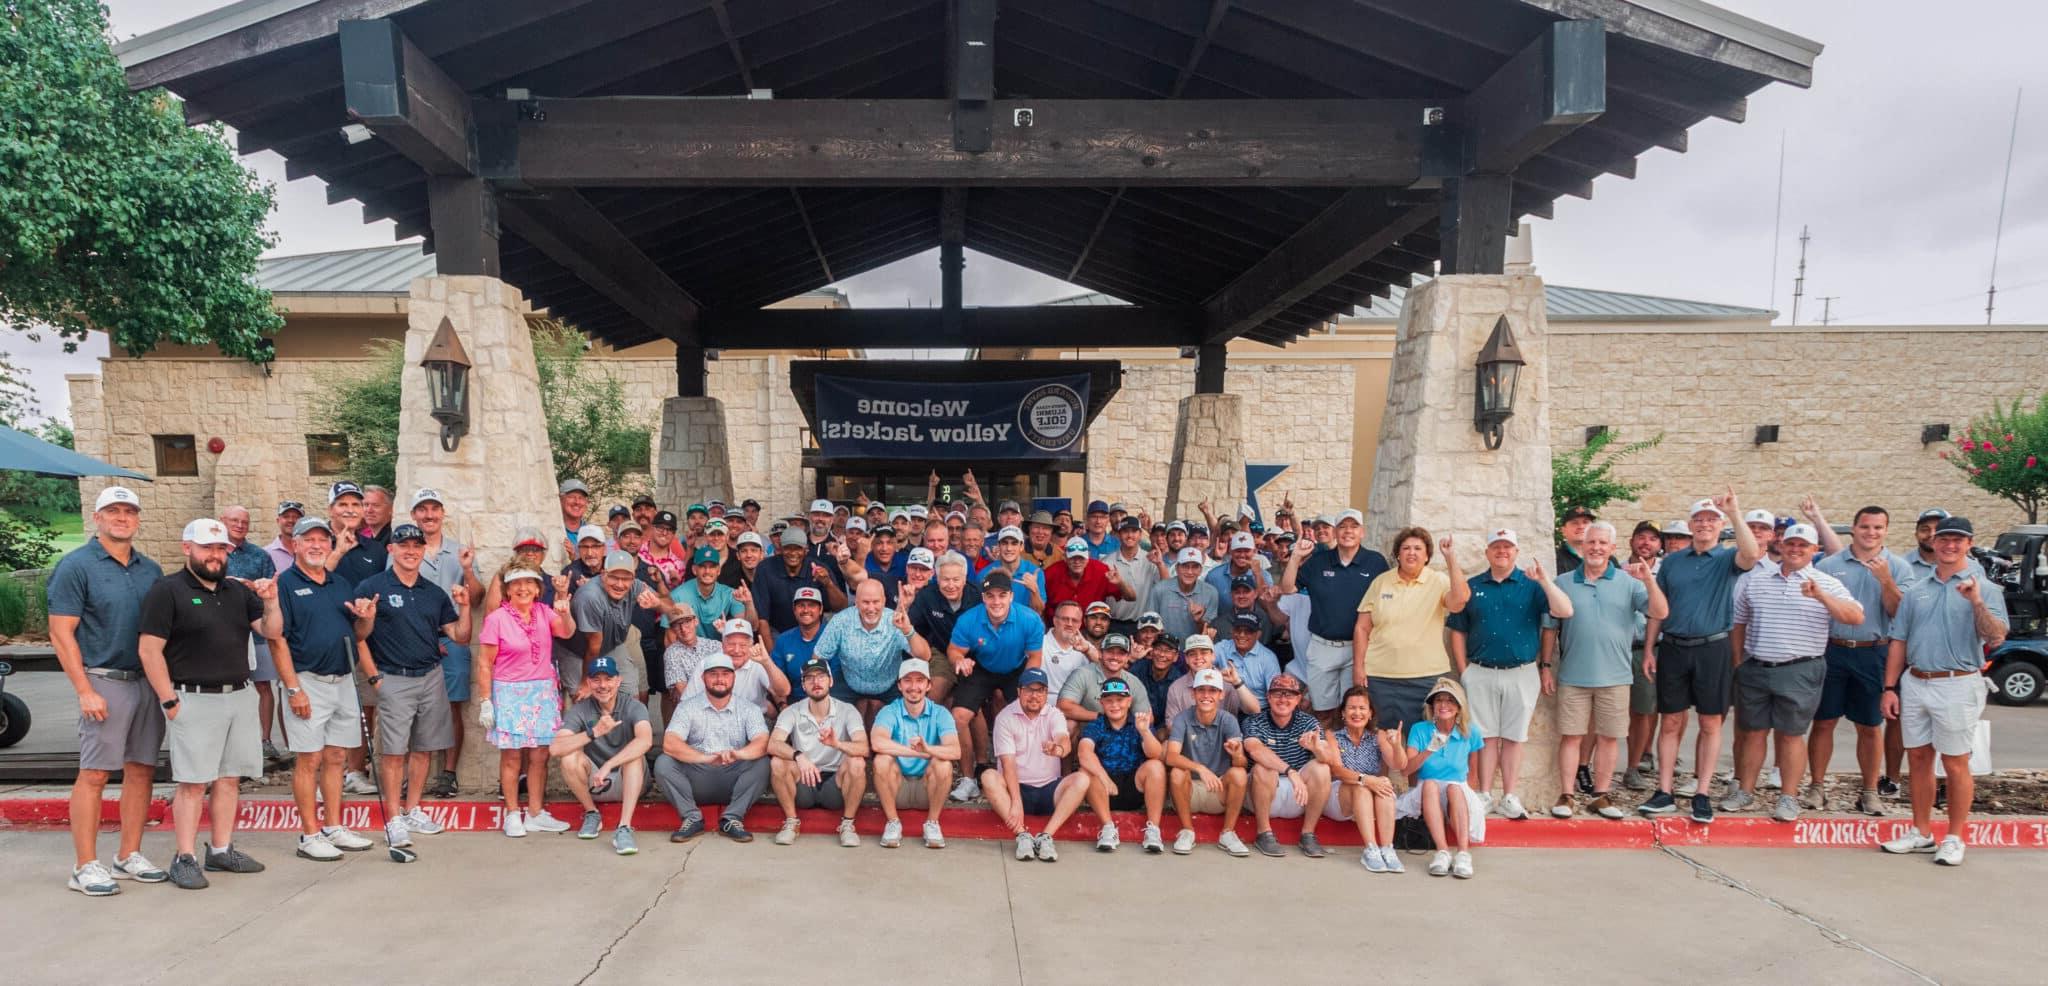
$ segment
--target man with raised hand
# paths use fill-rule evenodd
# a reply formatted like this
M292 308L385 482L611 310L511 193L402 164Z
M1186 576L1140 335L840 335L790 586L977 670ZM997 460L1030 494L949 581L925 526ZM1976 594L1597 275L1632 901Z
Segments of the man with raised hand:
M759 705L737 700L733 692L734 664L723 652L705 659L699 670L704 692L680 703L663 739L663 755L656 760L654 772L657 785L681 818L681 826L671 835L670 842L687 842L706 830L700 803L722 804L718 832L736 843L754 841L743 823L745 813L769 785L770 771L767 758L768 733Z
M837 832L841 847L853 848L859 845L854 819L867 785L868 735L858 708L831 696L834 676L829 662L812 658L801 667L799 679L804 698L790 703L777 718L770 733L771 785L786 817L773 841L777 845L793 845L800 827L797 810L817 808L841 811Z
M953 715L926 698L931 679L929 662L911 657L899 665L897 690L900 696L878 712L869 736L877 798L887 820L879 845L892 849L902 845L902 823L898 813L900 806L927 811L922 835L927 848L944 849L945 841L939 821L962 752Z
M1352 685L1357 612L1370 584L1390 567L1386 558L1377 551L1362 547L1363 514L1355 509L1346 509L1330 524L1317 521L1318 541L1327 530L1331 543L1326 547L1307 539L1296 542L1278 582L1281 598L1301 592L1310 603L1306 625L1309 635L1292 640L1304 672L1311 708L1319 712L1333 712L1341 707L1343 693Z
M1249 763L1250 798L1256 822L1256 846L1261 853L1273 858L1288 855L1272 831L1271 818L1302 818L1298 847L1304 856L1320 859L1326 854L1315 833L1329 796L1331 781L1330 767L1318 757L1314 739L1320 727L1313 715L1300 708L1304 686L1294 675L1282 673L1269 683L1267 708L1242 720L1245 754Z
M1489 798L1496 773L1501 779L1500 815L1509 819L1526 819L1527 813L1518 796L1522 751L1542 688L1538 664L1544 616L1563 621L1573 616L1572 604L1537 560L1525 572L1516 567L1519 556L1517 532L1503 526L1489 532L1485 553L1488 569L1467 580L1472 592L1464 611L1447 619L1454 665L1463 667L1462 679L1475 723L1484 737L1474 789Z
M1813 567L1840 580L1863 609L1864 619L1860 624L1837 623L1830 626L1824 686L1809 738L1810 788L1803 805L1814 810L1826 810L1824 783L1834 748L1834 732L1841 718L1848 717L1854 726L1856 757L1862 780L1854 809L1863 814L1882 815L1884 810L1878 790L1882 765L1882 703L1884 675L1894 616L1903 599L1903 586L1913 580L1908 563L1885 549L1889 513L1880 506L1865 506L1852 518L1852 545L1815 563Z
M651 718L645 705L622 689L618 664L609 656L594 659L585 678L588 694L568 707L550 747L550 756L558 762L563 780L584 810L578 837L589 841L602 833L602 817L596 805L600 801L620 803L621 811L612 842L617 855L632 855L638 852L632 824L636 807L647 786L646 754L653 746Z
M1049 706L1049 681L1041 668L1026 668L1019 676L1017 698L997 715L991 729L996 766L981 773L980 786L995 814L1014 835L1016 860L1058 861L1054 835L1087 797L1090 781L1086 774L1062 775L1062 759L1071 751L1072 742L1065 718ZM1025 816L1048 816L1045 826L1033 837L1025 823Z
M287 747L295 756L292 786L302 825L296 855L318 862L339 861L342 851L364 851L373 843L343 825L342 774L347 751L363 746L362 714L351 672L357 644L372 632L376 608L372 602L355 598L354 584L328 571L336 537L326 519L308 516L294 530L296 563L276 579L283 620L280 633L269 642L287 698L288 713L284 718Z
M1247 774L1243 736L1238 719L1220 707L1225 690L1223 676L1212 668L1204 668L1191 674L1194 704L1172 719L1163 757L1181 828L1172 845L1174 853L1184 855L1192 852L1197 840L1193 825L1194 813L1222 814L1222 830L1218 845L1224 851L1240 859L1250 853L1234 829L1245 802Z

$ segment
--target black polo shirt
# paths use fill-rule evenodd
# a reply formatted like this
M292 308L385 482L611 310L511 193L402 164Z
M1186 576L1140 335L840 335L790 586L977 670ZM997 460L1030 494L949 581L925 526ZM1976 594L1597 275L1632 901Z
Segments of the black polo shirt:
M355 587L354 597L375 599L377 609L372 631L366 641L375 665L382 672L426 672L439 665L441 628L456 621L458 614L448 594L421 573L417 573L413 585L405 585L394 570L386 570L366 579Z
M330 574L347 586L352 587L373 575L383 571L388 567L388 547L377 540L359 537L357 544L342 557Z
M141 605L139 633L164 638L164 655L173 684L207 686L235 685L247 682L250 670L248 642L252 624L263 617L263 601L238 580L224 579L210 589L186 568L158 579L146 592Z
M1297 588L1311 598L1309 629L1313 635L1335 642L1350 642L1353 638L1359 605L1372 581L1390 569L1386 558L1378 552L1361 546L1348 564L1342 562L1335 547L1320 547L1297 567ZM1295 647L1306 649L1308 641L1294 641Z
M943 598L935 577L915 594L907 607L907 614L914 628L928 643L936 656L942 658L951 640L953 628L962 614L981 604L981 590L971 581L964 586L959 607L955 609Z
M284 622L283 636L294 669L300 674L341 675L348 674L354 662L354 638L353 619L345 605L354 598L351 585L329 572L324 582L313 582L297 564L278 576L278 594Z

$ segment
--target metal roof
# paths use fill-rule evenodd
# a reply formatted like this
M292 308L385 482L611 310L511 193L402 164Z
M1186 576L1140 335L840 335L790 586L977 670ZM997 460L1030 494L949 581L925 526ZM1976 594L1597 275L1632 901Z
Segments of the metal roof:
M435 261L419 242L390 246L266 258L259 262L257 277L260 286L274 293L354 294L408 294L412 279L435 274Z
M1547 316L1558 321L1650 321L1661 320L1775 318L1776 312L1766 309L1552 284L1545 284ZM1377 322L1398 320L1406 289L1395 285L1387 298L1375 299L1370 307L1362 307L1344 317L1348 320ZM1128 303L1096 291L1047 301L1047 306L1088 306L1121 305Z

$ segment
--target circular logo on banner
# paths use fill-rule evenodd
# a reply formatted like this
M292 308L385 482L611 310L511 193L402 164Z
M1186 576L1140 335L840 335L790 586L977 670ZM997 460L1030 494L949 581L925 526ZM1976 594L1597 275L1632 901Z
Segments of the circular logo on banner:
M1030 391L1019 404L1019 431L1030 444L1049 452L1063 451L1072 446L1079 437L1085 416L1085 409L1079 394L1073 389L1062 384L1048 384Z

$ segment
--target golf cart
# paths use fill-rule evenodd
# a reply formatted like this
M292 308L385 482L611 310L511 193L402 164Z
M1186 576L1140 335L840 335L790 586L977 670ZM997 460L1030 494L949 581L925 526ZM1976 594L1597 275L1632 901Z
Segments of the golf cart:
M1994 699L2001 704L2019 706L2034 702L2048 684L2048 525L2024 525L2001 534L1991 549L1976 551L1979 561L2004 593L2009 619L2008 640L1987 655Z
M6 679L14 670L10 662L0 659L0 748L11 747L25 737L31 725L31 716L26 702L18 696L6 693L5 688Z

